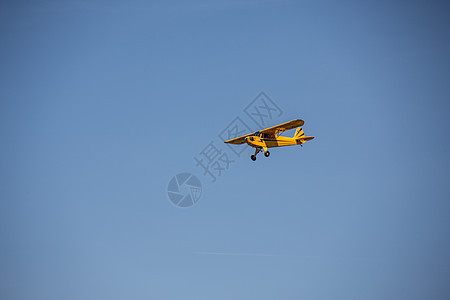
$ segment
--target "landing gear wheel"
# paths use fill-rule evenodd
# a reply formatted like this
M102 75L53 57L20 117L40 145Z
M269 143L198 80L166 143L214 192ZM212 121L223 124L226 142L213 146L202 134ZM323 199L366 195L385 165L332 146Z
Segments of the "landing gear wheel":
M265 157L269 157L270 156L270 152L268 151L267 151L264 153Z
M255 155L251 155L251 158L254 162L256 160L256 156Z

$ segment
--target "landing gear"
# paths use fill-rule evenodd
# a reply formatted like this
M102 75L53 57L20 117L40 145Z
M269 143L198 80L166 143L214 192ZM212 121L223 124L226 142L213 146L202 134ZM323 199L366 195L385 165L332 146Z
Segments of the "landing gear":
M251 155L251 158L254 162L256 159L256 155L261 151L263 150L260 148L256 148L255 153L254 155ZM264 152L264 156L267 157L271 156L270 155L270 153L268 150Z
M256 148L255 153L254 155L251 155L251 158L254 162L256 159L256 155L262 150L260 148Z

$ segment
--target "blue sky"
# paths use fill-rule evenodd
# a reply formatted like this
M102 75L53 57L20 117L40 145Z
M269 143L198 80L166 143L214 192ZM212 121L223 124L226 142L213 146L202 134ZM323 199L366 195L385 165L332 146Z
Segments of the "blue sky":
M1 134L0 269L0 299L448 299L450 295L450 212L448 119L450 90L450 63L449 4L440 1L241 1L79 1L3 2L0 6L0 130ZM249 160L250 151L238 159L212 184L192 159L237 116L245 116L243 110L263 90L284 112L269 125L300 118L305 120L304 132L317 138L303 147L272 149L270 159L259 155L256 163ZM167 200L168 180L180 172L194 173L204 185L198 204L181 210Z

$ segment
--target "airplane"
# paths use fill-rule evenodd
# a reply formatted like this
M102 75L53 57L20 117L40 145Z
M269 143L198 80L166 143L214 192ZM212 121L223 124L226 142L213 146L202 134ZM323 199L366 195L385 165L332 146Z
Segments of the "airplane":
M300 119L297 119L284 123L236 138L225 141L223 143L236 144L241 144L246 143L250 146L255 148L255 154L250 156L253 161L256 161L256 156L262 149L266 158L269 157L270 153L267 148L270 148L293 145L298 145L302 146L305 142L315 138L312 136L305 136L302 128L304 121ZM293 137L284 137L279 134L283 132L294 128L298 128L297 129Z

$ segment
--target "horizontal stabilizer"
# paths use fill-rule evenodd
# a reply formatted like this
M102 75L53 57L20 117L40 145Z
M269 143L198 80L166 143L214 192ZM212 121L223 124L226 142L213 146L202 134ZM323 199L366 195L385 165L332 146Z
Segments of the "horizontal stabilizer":
M297 140L298 142L303 143L307 141L309 141L315 138L313 137L315 136L302 136L304 137L297 138Z

